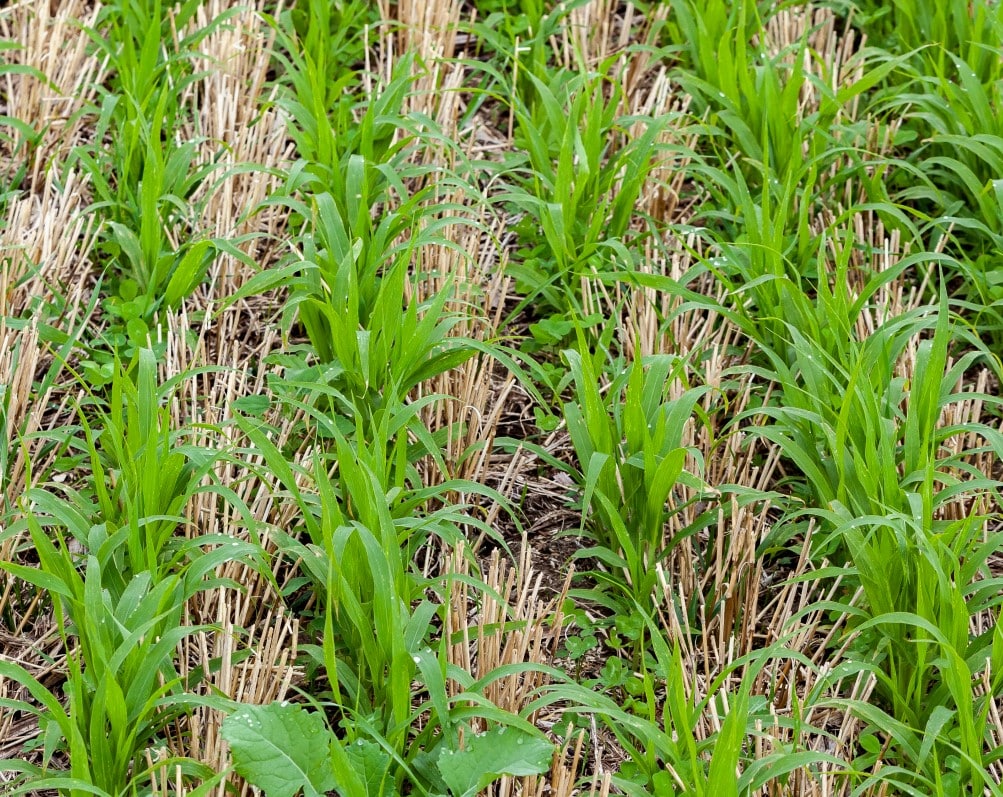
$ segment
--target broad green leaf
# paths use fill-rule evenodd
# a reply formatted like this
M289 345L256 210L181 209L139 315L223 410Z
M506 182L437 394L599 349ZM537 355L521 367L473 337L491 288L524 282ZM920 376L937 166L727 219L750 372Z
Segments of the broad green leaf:
M367 797L392 797L394 790L394 780L389 771L391 760L389 754L377 743L363 739L359 739L353 744L348 745L344 748L352 767L364 782Z
M472 797L503 775L524 776L543 774L549 770L554 746L545 740L510 727L500 727L491 731L467 738L465 750L459 751L444 749L439 757L438 766L443 779L455 797Z
M237 399L231 403L231 408L250 416L259 417L270 407L270 400L268 396L262 395L248 395Z
M302 789L306 797L321 795L335 787L329 747L334 739L321 714L307 712L301 706L274 703L264 706L244 706L226 718L222 729L223 737L231 747L235 770L250 783L262 789L267 797L293 797Z

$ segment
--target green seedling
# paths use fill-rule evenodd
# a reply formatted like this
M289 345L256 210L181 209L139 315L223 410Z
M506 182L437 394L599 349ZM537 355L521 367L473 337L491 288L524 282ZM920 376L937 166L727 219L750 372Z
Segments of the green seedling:
M666 527L673 513L679 510L678 498L672 495L678 483L700 488L699 478L685 472L687 450L682 444L684 429L706 389L685 387L686 362L664 354L622 366L603 396L595 362L582 345L581 349L565 351L575 390L575 401L564 404L564 415L579 464L578 477L584 489L583 502L592 512L582 517L597 544L586 552L623 574L623 587L640 606L648 605L657 579L655 566L676 542L666 538ZM679 398L669 397L675 384L682 387Z
M558 325L569 316L583 318L581 280L612 268L627 270L633 268L637 234L632 231L636 204L648 175L661 157L657 141L662 121L619 116L620 95L615 84L599 75L563 72L546 77L529 75L533 88L532 99L513 106L518 131L517 142L527 154L510 165L515 175L510 189L499 198L527 214L520 228L524 256L509 268L525 298L515 311L534 305L541 324L551 325L538 331L555 337ZM626 131L631 124L643 124L642 132L632 139Z

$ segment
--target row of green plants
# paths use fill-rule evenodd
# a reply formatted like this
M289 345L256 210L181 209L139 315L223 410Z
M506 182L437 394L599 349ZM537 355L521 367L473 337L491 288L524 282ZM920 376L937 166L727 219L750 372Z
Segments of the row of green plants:
M102 276L92 302L100 305L99 323L86 329L59 330L48 327L43 304L36 319L54 358L37 396L70 386L81 396L71 407L71 423L59 432L18 440L23 430L4 423L5 441L53 454L47 471L28 471L28 488L14 505L3 504L3 540L17 546L1 567L18 582L35 588L52 611L65 658L65 681L58 690L45 685L19 663L1 662L3 679L20 685L31 701L5 697L4 708L36 716L39 730L31 758L4 762L4 770L22 775L7 787L12 794L51 789L71 795L148 793L152 771L147 754L165 747L170 732L198 705L230 708L227 700L198 695L176 664L177 648L188 636L211 629L186 623L185 604L204 591L229 586L215 575L223 564L234 559L262 569L265 555L259 546L221 535L200 534L185 513L195 495L209 493L226 503L237 496L212 475L222 453L195 444L196 432L171 421L176 392L194 373L161 379L165 312L176 309L200 286L217 251L238 252L231 242L208 240L198 228L199 207L210 195L218 169L202 155L191 112L180 100L198 77L191 65L200 42L228 20L226 14L204 29L193 24L201 5L125 0L104 5L93 26L81 28L106 70L94 102L78 109L92 127L92 136L49 167L59 175L75 170L86 174L93 201L86 211L102 220L94 260ZM159 764L214 782L221 778L194 760L169 758ZM22 609L32 599L21 589Z
M665 539L676 481L700 493L700 473L688 473L679 434L705 389L687 383L683 357L628 361L582 310L581 280L654 286L735 322L755 345L749 372L772 391L771 399L733 421L735 429L754 422L758 435L780 449L792 467L788 513L771 536L770 548L798 548L808 523L820 526L811 543L821 578L842 582L841 599L827 610L851 617L847 673L874 677L874 702L858 705L845 696L838 704L865 724L858 756L842 764L857 793L883 785L916 795L998 792L989 768L997 757L986 721L1000 685L973 692L997 667L998 635L972 635L972 617L996 617L998 584L987 563L1000 544L986 535L986 507L997 507L998 483L970 464L982 449L1000 457L999 437L990 423L944 425L942 415L963 399L981 400L988 415L998 418L998 399L954 392L971 368L1000 366L983 341L996 340L998 305L991 268L996 137L992 103L1000 40L1000 10L993 4L897 4L887 14L910 22L889 28L905 38L859 52L864 78L843 86L805 68L809 29L790 50L769 51L764 8L746 3L675 4L662 43L699 115L699 149L685 153L706 199L686 226L706 240L685 283L628 273L639 262L638 233L628 233L599 183L590 187L577 225L568 210L583 182L600 172L585 155L596 150L610 175L645 176L644 164L680 156L677 150L654 147L646 132L618 149L614 116L616 89L579 104L578 98L607 79L608 63L587 76L550 65L544 44L568 9L523 8L537 39L522 48L501 36L502 23L485 38L526 84L509 83L501 68L486 70L494 96L510 97L535 182L513 181L530 199L507 194L527 216L527 236L544 235L512 268L529 307L563 310L530 326L538 350L560 350L571 339L553 385L574 390L562 413L575 450L590 555L599 561L598 583L586 596L616 614L650 615L655 568L695 527ZM885 273L859 269L875 255L846 233L856 215L869 211L906 236L914 251ZM929 304L889 319L861 338L861 314L880 313L880 288L899 278L923 282L925 268L936 268ZM734 301L724 306L688 289L710 273ZM892 113L900 125L892 151L873 151L872 130L881 130ZM948 439L975 434L985 448L946 454ZM817 110L801 111L807 87L818 93ZM948 507L961 494L969 497L961 519ZM845 206L846 186L865 191L856 204ZM965 95L959 121L949 92ZM657 643L634 630L640 651ZM535 118L521 109L526 97L537 103ZM870 34L879 14L859 22ZM608 232L594 247L588 230ZM637 195L627 181L623 195L633 204ZM948 303L945 292L958 287L961 298ZM912 378L903 377L902 359L910 360ZM687 388L668 398L675 379ZM631 663L644 672L644 652Z
M129 360L137 349L161 345L165 313L179 308L202 284L213 261L222 252L246 261L236 241L210 238L200 227L201 211L224 176L218 164L223 142L207 142L199 134L193 109L181 101L202 76L193 66L201 43L228 22L235 12L223 13L204 28L195 23L201 4L190 1L174 5L158 0L123 0L105 5L92 28L84 28L95 55L106 65L105 80L98 88L95 102L77 111L87 116L95 131L89 141L74 148L58 169L83 171L89 181L93 202L86 211L103 220L94 259L103 279L102 311L107 324L92 338L82 367L91 384L105 386L113 380L115 354Z
M445 312L446 292L423 304L411 298L408 267L413 252L440 237L413 221L427 194L409 197L407 185L422 174L408 165L411 144L396 135L410 79L408 61L369 104L354 94L352 45L339 26L347 18L366 22L365 3L332 18L324 2L266 20L278 33L283 105L300 158L288 172L286 189L270 201L288 207L299 256L251 279L230 302L274 288L288 291L287 317L303 326L308 344L279 357L269 403L240 403L233 421L249 443L245 451L209 450L182 443L193 430L170 427L171 394L190 373L157 384L163 350L147 349L153 329L201 284L214 252L238 242L196 241L183 254L169 251L179 224L192 233L198 213L189 198L213 175L213 164L197 164L197 145L176 143L187 120L174 102L181 83L199 79L185 67L209 30L201 30L164 58L162 24L185 25L199 7L194 3L168 13L158 4L106 9L98 38L115 66L98 118L95 144L72 153L94 178L107 233L101 252L114 293L102 303L110 327L82 364L82 380L95 388L78 410L79 426L66 435L61 466L86 472L85 485L60 491L53 483L28 490L4 539L29 539L39 553L39 567L6 562L8 573L48 594L68 657L67 706L21 666L4 662L4 676L26 688L36 703L6 700L7 707L38 715L41 763L6 762L5 769L24 774L17 794L51 787L72 795L148 793L155 772L175 772L207 794L224 776L183 757L146 765L144 757L196 706L230 713L223 729L238 773L271 793L395 795L405 788L431 794L474 795L501 775L532 775L548 770L554 745L520 717L485 704L480 683L447 662L451 641L436 634L449 598L449 576L423 576L415 563L422 548L458 545L465 529L495 532L447 499L459 492L505 500L479 485L451 480L441 453L445 430L435 436L421 424L421 409L442 397L407 401L415 387L471 357L483 344L449 336L458 319ZM294 529L268 528L277 552L304 573L285 596L308 628L306 704L236 707L224 696L205 698L178 674L173 656L184 637L213 628L181 625L183 606L200 592L219 587L241 589L213 575L228 560L247 562L268 579L260 528L231 489L215 482L214 469L222 457L249 465L251 455L263 457L281 501L293 502L304 525ZM199 535L183 515L192 496L208 489L243 512L250 542ZM309 463L274 445L269 424L300 410L308 415L301 431L317 441ZM313 89L325 81L329 60L349 77L314 105ZM418 467L425 460L448 476L433 488L424 487ZM346 147L351 112L363 108L361 131ZM57 752L70 760L67 772L49 767ZM302 738L316 734L318 743L304 752ZM377 207L388 209L381 224L373 219ZM262 760L262 744L275 754Z
M414 389L482 352L506 356L489 345L452 333L462 318L452 307L451 287L424 301L416 291L411 265L429 245L449 245L443 228L449 209L434 199L455 178L437 167L423 166L416 153L436 135L426 122L402 112L418 67L409 56L397 61L389 80L368 96L361 90L359 39L343 26L349 18L356 32L367 19L367 3L346 3L335 18L326 2L308 2L297 11L270 20L279 40L280 99L297 156L281 196L272 199L288 208L296 245L292 257L249 281L247 294L279 286L288 291L287 314L305 334L305 345L282 356L271 389L279 406L307 411L306 432L318 440L312 462L298 463L271 442L267 428L248 418L236 421L303 518L303 528L273 531L282 555L299 565L315 598L309 630L314 642L305 646L310 681L303 704L241 707L223 725L238 773L270 794L323 794L333 789L344 795L475 795L499 777L541 774L549 769L554 747L527 719L490 705L482 695L487 684L528 664L475 679L448 660L451 639L442 634L453 574L423 575L416 564L425 549L449 551L471 530L497 539L497 533L451 497L460 494L506 503L502 496L480 484L453 479L442 451L449 429L429 430L423 423L424 408L452 398L432 394L413 401ZM264 739L279 740L273 757L262 761L259 751ZM439 478L423 480L420 468L436 469ZM433 216L446 216L444 223L425 224Z
M36 473L1 538L29 540L39 564L2 563L9 575L49 596L68 658L62 697L18 665L0 662L0 675L26 687L34 702L5 700L3 706L39 716L41 764L6 762L22 775L16 794L51 788L70 794L148 794L153 773L145 758L196 705L220 709L236 772L268 794L475 795L499 777L547 772L555 746L525 716L558 702L581 728L600 722L626 756L613 781L623 794L745 794L834 766L854 793L999 794L990 769L999 757L986 722L999 691L1003 636L971 633L973 617L997 618L1000 584L988 565L1000 545L984 531L999 485L972 464L980 449L948 454L951 438L973 434L998 459L1003 441L990 422L944 423L953 404L976 397L997 418L998 398L956 392L975 368L1001 369L991 349L999 333L999 124L992 112L999 88L1000 9L992 2L863 6L849 22L870 36L862 80L846 85L805 68L809 36L777 54L768 49L765 4L680 2L648 43L693 101L689 113L646 117L628 114L613 63L559 65L550 44L566 23L569 4L486 2L472 32L484 56L466 65L475 88L468 112L511 114L514 144L499 162L469 162L456 146L456 169L423 165L421 148L448 145L425 118L403 112L421 63L404 56L371 96L363 87L363 28L377 21L370 3L309 1L261 21L275 32L277 96L296 155L271 203L287 210L290 256L253 276L228 303L270 291L283 300L285 332L299 341L272 358L268 400L233 408L243 448L206 449L186 442L194 430L171 425L170 401L187 373L162 381L156 327L199 289L217 252L240 255L239 241L209 240L198 231L198 209L220 172L187 133L192 122L176 98L197 76L189 66L209 28L181 37L200 5L131 1L106 7L92 38L109 63L92 141L70 157L90 175L103 225L104 331L83 342L80 382L91 386L61 438L59 467L83 476L66 484ZM533 399L541 433L559 426L568 434L574 461L544 460L572 476L585 571L569 606L580 627L564 646L568 659L601 645L602 671L581 683L554 669L551 686L519 716L488 704L483 687L519 667L475 679L450 662L443 624L452 574L424 574L416 565L420 551L455 548L470 529L506 545L456 494L509 504L485 485L454 480L443 452L449 430L426 428L422 409L449 396L415 396L417 388L478 354L516 371ZM753 751L776 721L772 691L752 692L776 661L806 659L780 643L718 666L713 681L697 685L660 614L660 570L685 538L714 549L718 513L736 504L777 501L784 513L756 555L778 565L798 555L811 528L812 578L841 587L821 611L849 620L807 705L852 714L862 730L848 760L809 749L804 741L829 732L785 716L793 741L756 761ZM198 694L173 659L183 637L213 628L182 625L184 603L220 583L216 569L236 558L270 578L270 556L299 566L282 599L303 620L305 680L297 702L250 707ZM410 269L424 247L449 245L450 206L439 199L451 185L495 210L520 215L510 271L518 296L508 321L528 331L515 347L458 336L453 288L422 300ZM701 381L701 351L641 357L615 322L623 303L597 307L587 285L617 296L646 286L737 326L751 344L716 390ZM735 485L706 485L701 453L684 433L698 427L725 435L747 432L781 450L787 477L769 497ZM294 528L264 528L214 474L226 457L245 466L260 457L262 480L296 510ZM637 212L657 166L687 168L699 204L684 226ZM184 513L192 496L206 491L243 512L249 541L200 534ZM856 217L872 211L912 247L890 272L869 268L874 253L851 234ZM919 304L862 332L894 279L922 283L931 266L936 272ZM663 251L688 234L700 240L683 281L646 274L645 251ZM719 431L707 414L706 401L727 402L728 383L750 376L758 387L751 407ZM225 775L178 758L183 780L205 794ZM277 428L298 413L303 447L281 447ZM699 642L707 618L673 605L686 634ZM857 678L875 682L871 701L856 701L849 691ZM668 128L696 135L694 147L663 143ZM889 148L873 146L874 131L898 129ZM708 277L722 289L720 300L696 292ZM683 529L677 519L698 501L704 509ZM269 555L258 543L265 531L277 549Z

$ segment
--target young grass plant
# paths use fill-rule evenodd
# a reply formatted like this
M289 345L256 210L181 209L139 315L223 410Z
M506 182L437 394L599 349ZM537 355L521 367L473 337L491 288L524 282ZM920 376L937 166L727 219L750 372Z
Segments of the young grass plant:
M443 217L436 224L421 225L419 218L448 211L448 207L429 201L450 177L440 174L437 186L420 186L432 173L429 167L410 163L415 150L434 132L427 121L406 117L402 110L414 80L409 57L399 61L390 79L365 102L338 91L329 99L345 112L328 112L315 84L327 80L320 67L338 48L326 23L315 37L312 28L303 42L289 28L289 19L282 24L273 20L287 52L278 56L286 71L288 90L281 100L289 116L288 128L301 158L288 173L288 195L271 201L291 209L302 252L278 268L260 272L227 303L281 285L292 288L285 316L290 325L295 316L309 337L311 357L290 368L288 381L328 385L322 397L334 414L353 419L357 411L372 425L384 407L393 412L417 386L473 357L480 344L449 334L458 318L444 309L452 297L449 286L424 304L415 300L408 270L416 256L427 245L454 246L440 234L442 227L457 221ZM319 24L326 19L320 3L309 5L310 19ZM345 81L355 81L360 76L346 72Z
M100 106L88 110L97 116L93 141L75 148L66 168L83 167L96 198L90 210L101 212L107 222L100 250L112 268L114 295L105 302L105 310L115 319L104 344L127 354L146 345L157 309L175 308L200 285L217 251L222 248L241 259L241 252L223 242L204 239L195 230L197 194L204 191L216 165L199 162L198 145L186 128L186 113L178 99L198 77L188 67L199 41L226 22L229 13L179 39L172 34L192 21L200 4L191 0L169 13L159 0L124 0L103 8L97 27L86 31L114 71L111 86L103 90ZM96 361L87 366L92 383L103 384L109 380L113 367L109 357L96 352ZM166 48L163 41L177 42Z
M114 118L120 105L131 103L131 97L111 97L102 108L99 131L112 136L114 150L75 151L76 158L89 174L98 200L91 209L102 211L107 219L107 233L102 248L115 268L112 283L116 292L105 304L106 311L115 319L114 330L106 336L113 349L126 352L146 346L157 309L175 309L201 284L216 251L226 244L198 238L176 246L177 228L190 228L194 217L189 210L192 197L213 171L213 166L196 164L197 143L190 141L167 150L160 139L174 132L161 130L164 101L154 110L152 126L148 128L144 119L136 119L133 133L123 131ZM100 367L90 367L92 382L106 381L111 367L105 358ZM129 160L137 159L136 174L129 174ZM141 155L121 151L132 148Z
M945 407L961 398L950 391L981 353L973 350L948 367L951 330L945 301L937 313L911 313L888 321L862 342L853 342L841 361L812 338L791 328L796 360L789 368L776 357L773 375L782 390L783 404L758 410L773 420L760 432L794 461L807 480L809 506L828 522L816 536L817 553L844 564L864 589L866 621L856 626L858 655L875 667L878 689L900 730L892 746L903 767L917 769L916 789L934 785L938 794L952 794L962 783L987 783L982 732L973 713L972 684L993 654L992 638L970 638L970 615L995 610L995 602L975 602L987 558L999 544L978 542L981 518L942 519L942 508L960 486L950 462L938 455L941 444L957 431L980 435L1000 455L1000 437L978 423L940 429L939 422ZM916 347L911 384L895 374L895 366L914 337L932 328L934 334ZM978 473L965 487L973 491L995 490L996 483ZM925 731L929 740L918 746L910 743ZM867 719L876 722L874 708Z
M863 341L854 340L853 322L862 305L848 302L845 289L820 294L820 318L842 327L844 334L831 334L821 323L799 330L790 325L792 361L768 351L774 369L768 372L782 390L783 404L752 410L774 420L759 433L785 450L807 479L809 505L826 508L838 501L855 516L910 511L910 493L922 494L926 516L932 517L943 496L948 497L956 479L940 467L937 446L954 432L937 426L942 409L962 397L948 392L968 367L982 356L978 351L969 352L945 371L950 339L946 303L936 315L922 309L888 320ZM898 362L917 335L932 327L936 331L933 340L921 342L915 355L916 370L911 391L895 370ZM996 445L996 437L988 428L977 424L966 430L983 434ZM828 542L819 537L820 551L832 551ZM843 344L833 350L834 340ZM937 481L945 486L935 491Z
M612 779L618 789L631 797L683 795L698 797L756 794L783 782L792 771L843 764L838 758L827 753L791 748L778 750L758 760L749 760L762 728L773 724L777 719L766 699L753 693L754 684L761 680L764 670L775 661L812 666L800 653L785 649L783 641L750 655L720 664L720 672L702 682L692 673L692 662L687 662L677 640L670 645L665 632L650 616L644 619L648 665L643 668L644 682L643 693L649 713L629 712L615 699L576 683L561 683L548 688L539 703L560 699L569 705L568 712L593 716L614 734L628 759ZM818 729L805 726L802 732L821 733ZM639 604L632 610L647 613Z
M385 163L400 146L395 140L395 126L391 121L409 84L403 69L386 89L367 106L362 123L358 124L352 113L357 104L362 75L357 70L365 52L359 45L364 35L363 27L370 15L370 4L356 0L332 5L321 0L309 0L305 4L284 12L278 19L265 14L265 19L275 32L280 48L272 53L281 70L281 82L287 89L277 102L289 117L288 128L299 156L310 172L323 183L339 185L339 168L345 156L361 155L376 163Z
M716 201L706 215L710 229L717 228L720 232L709 233L721 255L704 260L706 266L736 300L742 324L750 334L771 347L781 348L784 337L784 319L797 323L807 323L811 312L805 289L816 270L817 242L813 245L794 232L807 232L809 212L808 203L800 201L799 188L804 184L809 192L813 181L811 173L788 171L783 184L769 179L764 170L762 186L757 190L749 185L739 169L731 175L715 166L699 164L693 170L707 180ZM730 205L734 207L734 215L725 210Z
M756 3L747 0L731 3L716 0L704 7L688 1L675 4L673 8L677 27L670 23L668 31L676 30L676 42L688 55L686 67L679 71L679 78L685 90L697 98L699 111L712 110L711 122L720 121L739 150L755 163L772 164L776 169L797 168L803 155L801 145L804 135L802 116L797 111L805 77L803 70L805 43L787 67L781 56L772 56L766 52L762 27ZM753 35L758 35L758 46L752 44ZM786 80L782 80L783 72L789 72ZM775 175L763 174L764 179Z
M999 59L995 56L1003 33L1003 12L998 5L990 0L894 0L888 4L866 0L857 4L858 13L854 20L878 45L900 53L907 53L929 73L944 74L953 55L964 59L982 83L987 85L999 72Z
M583 505L591 510L591 515L582 514L596 543L585 552L622 575L620 587L638 607L650 606L652 593L658 580L656 566L677 541L666 538L666 527L677 506L673 493L678 482L700 490L700 477L683 471L689 452L683 445L683 433L707 388L686 386L686 360L668 355L657 355L627 364L614 363L614 375L603 396L599 367L603 364L581 341L579 349L565 351L574 388L574 401L564 404L564 415L579 466L578 477L583 488Z
M120 796L142 786L149 775L142 766L144 751L165 741L162 731L173 718L183 715L192 701L212 702L182 694L182 684L172 661L175 648L184 637L200 629L182 625L183 602L198 588L174 575L155 584L147 571L129 580L117 601L103 585L110 578L100 560L109 560L108 550L121 543L121 534L117 539L92 541L101 545L96 555L88 555L81 575L76 559L60 536L57 546L37 520L29 515L28 525L42 565L40 570L7 564L3 567L29 583L47 590L54 600L57 623L68 650L74 642L80 646L67 655L69 669L64 690L68 703L66 709L54 694L18 665L0 661L0 674L26 687L42 708L21 701L13 706L39 716L44 752L41 769L17 762L3 762L0 767L28 768L38 777L30 784L35 788L58 788L71 797L90 794ZM49 771L48 763L59 748L70 758L70 768L64 775ZM184 762L188 771L201 771L191 762Z
M830 166L854 146L862 146L861 127L852 123L858 100L905 61L867 50L857 55L864 65L856 79L847 80L838 61L815 51L810 43L814 29L808 24L787 47L773 46L756 4L747 0L733 3L713 2L705 5L683 2L672 5L676 21L666 28L673 32L671 47L688 55L674 71L680 84L692 98L692 109L707 120L706 145L700 150L719 149L710 160L741 172L754 191L771 183L784 184L789 174L798 174L807 181L806 197L816 182L826 176ZM833 170L830 178L845 180L849 175L842 170ZM723 211L730 203L718 201L715 205Z
M972 67L962 58L948 51L944 71L935 75L915 74L911 91L897 92L886 104L903 115L904 123L917 132L923 142L891 173L894 198L931 217L928 223L930 243L955 255L961 293L974 323L994 342L1003 334L1003 273L997 263L1003 244L1003 185L998 178L1003 171L1003 127L994 109L1000 104L1003 66L998 66L991 81L981 83Z
M425 630L418 622L419 638L403 632L409 625L414 602L419 600L425 584L402 556L401 546L408 547L408 525L398 527L389 511L393 496L388 496L364 450L359 454L338 431L337 482L331 476L332 464L318 454L308 472L317 493L303 492L294 469L254 422L238 417L237 422L301 510L307 540L301 541L291 534L278 534L280 550L300 561L302 570L317 591L323 619L322 649L313 651L317 662L326 666L331 692L340 698L343 688L350 697L337 703L374 720L377 728L395 735L405 731L411 698L410 680L414 672L413 656ZM382 633L372 634L373 619Z
M471 27L471 33L477 37L480 47L487 51L484 55L489 61L483 72L489 78L485 90L485 96L497 94L510 100L514 98L530 98L534 96L533 77L544 80L553 68L551 62L559 55L553 51L552 44L567 23L571 4L560 4L550 7L542 0L491 0L487 3L478 2L479 12Z
M499 775L510 771L496 763L493 770L485 759L486 752L477 753L477 781L459 789L453 773L434 764L443 750L473 758L473 749L458 749L460 722L480 715L495 720L509 716L486 707L454 712L447 702L445 647L436 653L429 647L435 618L441 614L441 603L428 597L439 581L421 575L414 564L422 546L434 538L453 546L463 538L457 524L478 525L448 503L424 517L419 514L432 495L426 490L409 490L405 483L387 484L387 450L405 451L405 447L378 440L369 445L358 431L350 442L335 423L318 415L336 441L335 453L329 457L316 453L309 469L294 468L254 422L238 416L238 423L300 510L306 539L275 531L280 551L298 561L321 604L314 628L319 642L304 648L316 667L322 667L327 679L321 698L331 700L342 730L336 737L325 729L330 753L312 762L316 778L302 785L308 790L335 787L347 794L366 794L360 783L370 783L376 794L400 793L405 782L416 783L436 794L472 794L485 774ZM293 723L288 750L298 745L297 736L315 734L310 728L324 725L298 709L275 710L245 711L228 720L228 734L238 750L238 769L263 786L270 783L247 751L246 767L241 761L241 743L248 739L242 723ZM417 694L413 682L424 682L430 704L415 710ZM446 482L436 492L477 489L477 485ZM420 727L415 722L425 709L433 712ZM479 701L476 692L459 697Z
M171 392L156 385L156 362L148 349L139 355L134 385L120 364L112 381L111 406L97 417L103 424L96 432L81 410L84 439L80 442L94 471L89 490L77 491L66 486L28 489L20 503L20 518L4 534L4 538L27 532L39 561L38 568L4 561L0 567L50 596L69 667L65 691L68 708L23 668L4 662L3 675L24 686L41 705L15 704L39 717L44 755L34 786L58 788L73 797L84 794L125 795L145 785L150 773L143 765L146 751L167 741L165 729L197 703L222 707L226 701L189 695L174 662L175 649L186 636L202 629L183 625L184 604L199 592L225 584L213 575L219 566L235 558L253 565L257 547L220 535L177 537L186 504L196 491L207 490L230 496L223 487L200 485L212 468L213 456L179 446L160 401ZM50 773L47 766L58 749L70 757L70 769L64 774ZM207 774L191 761L178 763L185 772Z
M974 686L1001 666L999 630L974 638L969 631L970 617L982 613L998 614L998 599L986 597L985 582L994 583L985 564L1000 543L978 544L985 518L973 517L935 525L933 533L922 522L921 500L915 501L914 516L842 518L837 532L845 536L867 600L867 620L856 626L861 642L859 654L875 675L881 702L856 711L876 731L889 730L884 759L901 767L896 780L937 795L960 794L964 783L980 791L994 784L985 734L991 703L1000 693L998 679L993 681L989 693L977 696ZM857 762L858 766L878 761L872 758Z
M888 87L878 95L880 106L898 117L902 130L899 138L903 145L887 176L890 200L904 205L926 224L920 245L956 256L958 290L964 297L972 319L991 340L998 340L1003 324L1000 311L1002 277L996 264L1003 241L1003 217L998 184L1003 146L999 118L993 109L998 105L1003 68L997 55L1003 40L1003 15L998 4L984 1L935 3L921 0L886 4L864 3L854 21L873 39L892 53L904 68L882 80Z
M346 223L332 195L325 193L315 196L314 235L304 238L304 275L295 285L289 308L296 308L320 363L334 367L333 385L369 418L386 402L399 402L424 381L458 365L476 353L473 342L448 334L459 319L444 311L451 292L444 290L420 308L408 283L408 265L415 250L434 237L434 231L414 231L409 241L395 244L414 204L386 214L374 230L363 183L353 183L363 200L349 217L368 231L360 235ZM360 157L352 157L349 168L358 167L357 177L361 178L366 166Z
M633 230L636 205L648 176L661 155L657 139L663 121L620 116L619 109L622 99L618 85L603 76L612 64L602 64L596 73L561 71L545 75L529 74L533 92L527 96L513 95L518 145L525 149L527 156L507 165L513 174L510 189L498 198L528 213L520 226L524 258L508 267L525 297L517 309L542 303L548 312L532 329L541 344L559 344L573 330L573 319L585 320L588 308L583 303L581 281L601 271L628 270L633 267L637 234ZM643 132L634 139L627 136L628 127L643 122Z
M173 428L169 404L180 382L192 375L186 372L160 385L155 354L144 348L129 367L118 362L110 387L107 406L81 406L80 418L84 436L84 452L92 470L88 491L78 493L67 489L67 510L77 517L101 517L103 533L120 541L107 552L116 567L106 568L107 586L117 595L131 577L147 571L155 582L197 560L201 574L206 574L209 561L197 546L228 543L235 556L246 557L253 549L222 536L178 535L179 529L187 525L183 510L197 493L213 493L225 501L240 503L233 491L211 479L216 453L183 442L186 430ZM76 539L81 546L92 547L88 534ZM123 580L115 587L116 576Z

